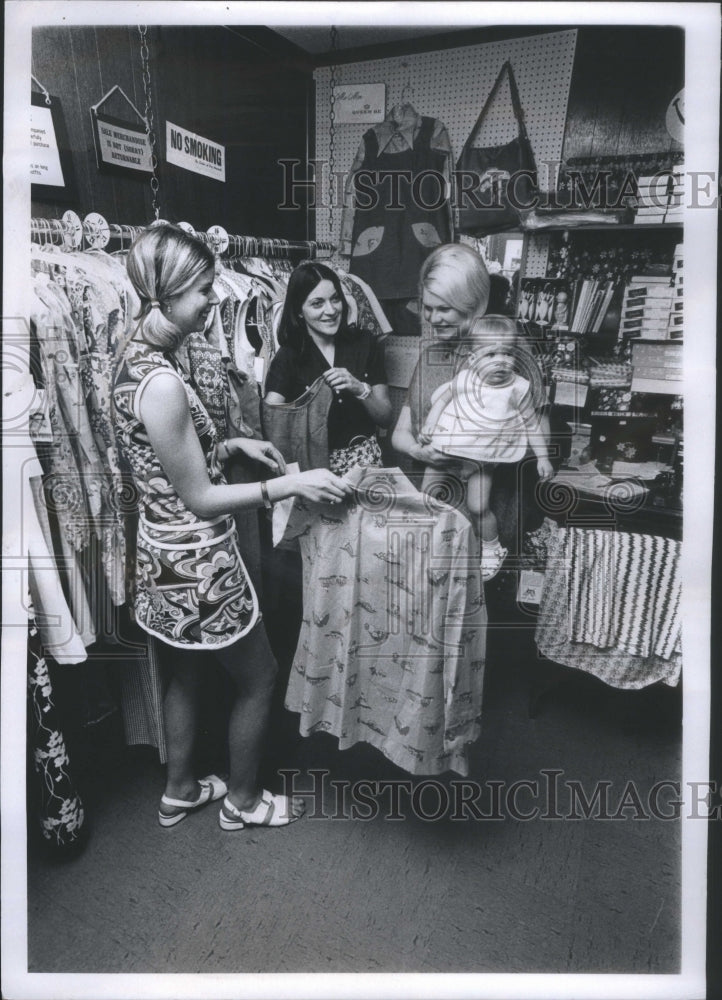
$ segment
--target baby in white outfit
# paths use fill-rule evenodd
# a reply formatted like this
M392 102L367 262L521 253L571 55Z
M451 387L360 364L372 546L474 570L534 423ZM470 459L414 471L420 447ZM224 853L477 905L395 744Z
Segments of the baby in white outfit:
M534 403L531 382L518 373L519 360L524 354L517 344L516 322L509 317L492 315L476 320L469 331L474 349L452 380L439 387L431 397L431 406L419 436L421 444L429 444L444 454L473 462L465 465L467 507L481 524L482 554L482 577L489 580L498 571L507 553L499 542L496 518L489 506L493 469L496 464L521 461L530 445L537 458L537 470L541 480L553 476L547 444ZM443 479L444 472L428 466L424 478L424 489L433 491L434 481Z

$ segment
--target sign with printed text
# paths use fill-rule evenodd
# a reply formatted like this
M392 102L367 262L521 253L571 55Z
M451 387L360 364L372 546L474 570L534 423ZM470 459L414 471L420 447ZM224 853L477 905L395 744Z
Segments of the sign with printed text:
M152 173L150 140L147 132L139 130L137 125L124 123L119 119L106 116L95 112L94 118L98 163L110 167L143 173Z
M31 183L57 187L65 187L65 181L61 164L59 150L50 106L31 106L30 113L30 167Z
M167 121L166 126L166 160L180 168L225 182L225 147Z
M342 124L383 122L385 115L385 84L353 84L333 87L335 124Z

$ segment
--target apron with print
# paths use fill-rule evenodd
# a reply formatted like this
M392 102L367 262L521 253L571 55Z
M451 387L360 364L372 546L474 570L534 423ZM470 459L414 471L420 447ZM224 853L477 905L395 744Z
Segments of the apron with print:
M412 298L417 295L419 274L423 261L436 246L451 241L448 204L441 199L446 154L430 148L435 120L424 115L412 147L400 152L379 151L377 136L372 128L364 134L365 154L363 164L356 177L357 199L362 203L356 206L352 238L352 254L348 270L370 284L378 298Z

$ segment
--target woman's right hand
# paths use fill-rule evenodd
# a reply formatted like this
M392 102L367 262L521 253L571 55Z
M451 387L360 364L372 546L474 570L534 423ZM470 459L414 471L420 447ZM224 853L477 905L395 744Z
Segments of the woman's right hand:
M328 503L339 503L352 492L352 486L343 479L326 469L321 468L293 474L288 477L292 482L292 495L303 497L313 502Z

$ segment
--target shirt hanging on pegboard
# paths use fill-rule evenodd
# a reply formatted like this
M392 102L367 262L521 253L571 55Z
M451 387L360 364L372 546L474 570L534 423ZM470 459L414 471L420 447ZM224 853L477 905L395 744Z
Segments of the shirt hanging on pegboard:
M341 253L350 257L349 271L368 282L380 299L408 299L417 296L420 266L434 247L452 241L452 216L449 198L452 161L450 140L445 125L433 118L419 115L409 103L392 109L385 121L367 130L356 154L347 185L341 233Z

